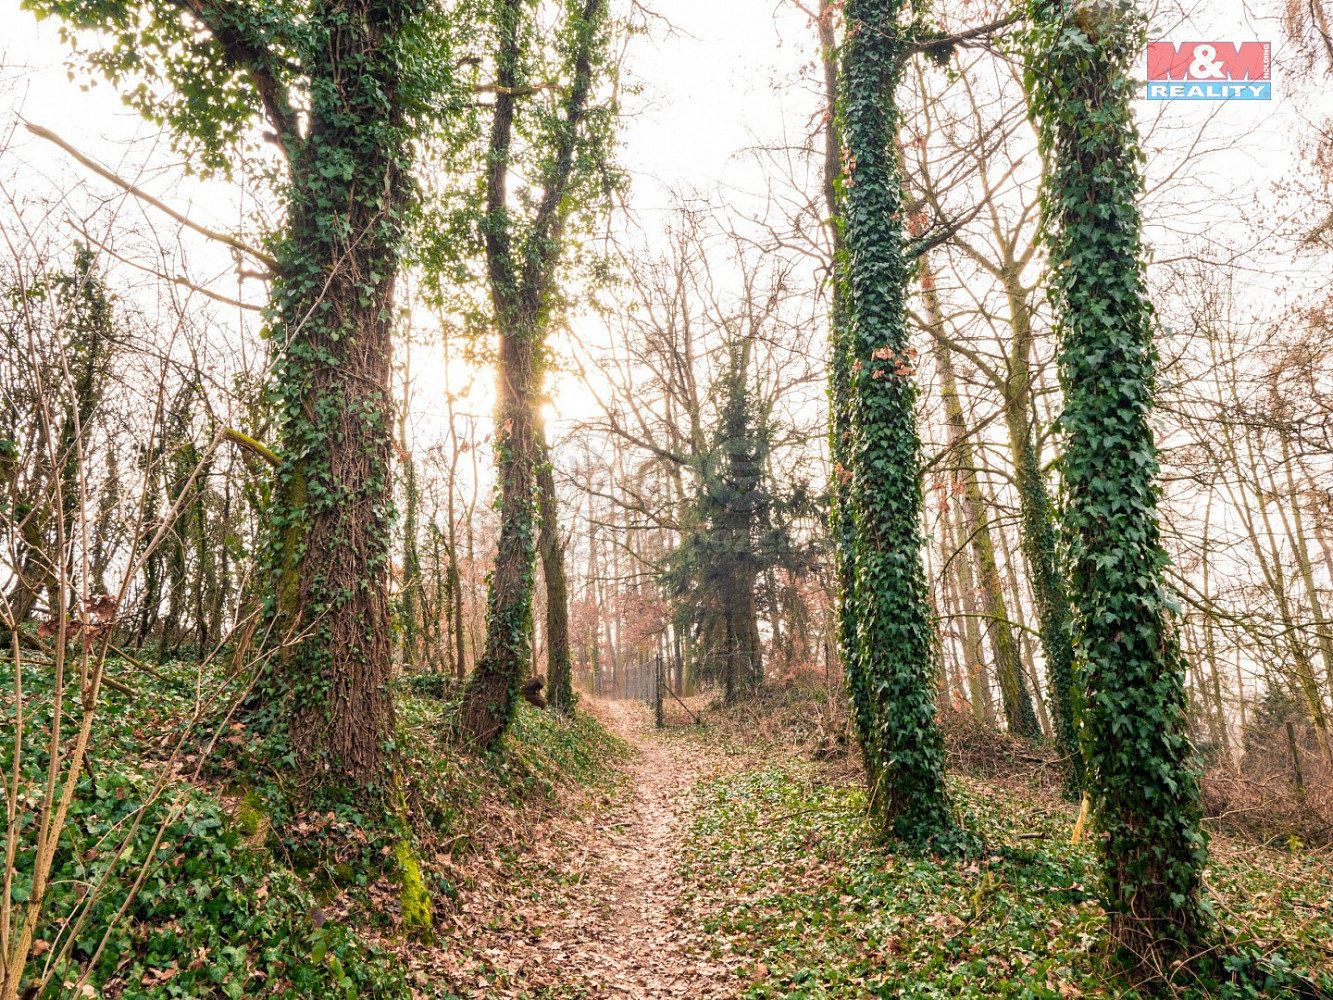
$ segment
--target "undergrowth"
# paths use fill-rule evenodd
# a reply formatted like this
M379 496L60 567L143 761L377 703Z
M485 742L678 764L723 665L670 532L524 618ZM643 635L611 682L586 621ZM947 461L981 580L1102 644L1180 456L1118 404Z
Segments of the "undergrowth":
M82 770L55 860L27 975L25 999L64 997L90 965L84 996L154 1000L167 997L404 998L413 995L393 944L406 936L401 900L418 908L456 898L459 887L424 866L422 883L398 890L419 851L465 855L484 839L495 812L552 808L561 787L601 788L615 771L607 765L623 748L593 720L581 714L568 721L524 707L510 736L486 758L462 753L439 739L442 702L402 691L395 754L397 790L381 790L382 809L362 795L334 791L312 798L291 780L299 770L280 739L253 731L228 707L240 693L197 664L173 660L152 676L111 660L107 671L133 683L134 696L110 692L99 707L87 767ZM50 668L35 663L24 670L25 730L20 754L14 903L25 902L31 889L34 851L25 849L41 818L51 714ZM8 778L15 767L13 664L0 664L0 766ZM224 692L193 726L200 691ZM78 719L67 714L61 731L69 738ZM45 991L32 990L43 973L52 973Z
M747 1000L889 997L998 998L1134 997L1140 995L1115 977L1103 954L1105 917L1096 899L1097 859L1091 846L1068 844L1073 813L1055 797L1004 789L964 777L950 780L951 797L987 848L970 858L953 859L888 851L866 825L864 794L855 784L828 781L809 763L790 760L722 777L704 786L683 859L690 914L713 938L715 949L743 959ZM1217 981L1177 989L1181 996L1225 998L1303 996L1290 966L1308 968L1321 989L1333 989L1327 942L1333 938L1333 879L1319 859L1218 851L1208 879L1234 913L1227 931L1242 958L1229 959Z

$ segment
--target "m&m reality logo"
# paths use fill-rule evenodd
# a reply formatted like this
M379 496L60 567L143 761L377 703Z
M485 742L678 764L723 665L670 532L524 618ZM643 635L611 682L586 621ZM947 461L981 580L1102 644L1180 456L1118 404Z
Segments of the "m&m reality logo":
M1183 42L1154 42L1147 45L1147 99L1155 100L1271 100L1271 42Z

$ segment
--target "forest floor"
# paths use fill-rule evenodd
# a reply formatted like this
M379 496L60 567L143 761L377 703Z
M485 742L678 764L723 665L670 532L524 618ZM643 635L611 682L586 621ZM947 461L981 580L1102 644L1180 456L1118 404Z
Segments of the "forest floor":
M741 963L710 957L702 929L682 918L680 855L695 803L695 787L726 769L726 759L717 746L654 736L652 716L641 703L627 701L589 702L582 705L630 747L618 793L598 798L583 815L557 816L531 831L522 855L482 876L451 917L452 928L441 927L442 949L410 954L421 996L435 996L442 977L463 997L625 997L653 1000L676 997L727 998L738 996L735 968Z
M583 805L555 810L525 830L520 850L481 866L471 858L469 887L439 923L440 946L397 953L412 966L417 996L529 1000L692 997L755 1000L860 1000L867 997L1018 998L1025 1000L1139 996L1112 972L1104 947L1104 914L1096 900L1097 862L1092 844L1069 844L1076 808L1060 796L1029 744L1013 745L1008 775L966 773L968 763L951 753L950 792L960 818L982 846L966 857L897 853L877 839L866 820L859 770L824 715L825 703L805 693L784 705L782 698L735 712L707 712L707 731L678 720L664 732L654 731L647 708L634 702L585 702L583 707L629 746L614 787ZM1196 998L1333 996L1333 879L1326 852L1263 848L1215 836L1208 882L1227 936L1229 974L1203 988L1180 981L1168 994Z
M286 787L280 747L223 708L202 728L195 693L205 681L191 664L173 661L152 672L129 673L137 694L113 693L94 733L91 772L79 777L28 972L56 985L90 976L82 995L122 1000L202 997L367 1000L662 1000L863 1000L872 996L1040 1000L1135 997L1107 961L1096 844L1069 842L1076 806L1061 796L1050 750L948 714L945 719L951 803L976 847L961 857L904 851L878 837L866 815L862 773L849 741L844 697L828 678L775 684L730 710L691 701L707 726L694 726L679 705L661 732L642 703L585 700L571 719L523 705L502 745L486 756L460 752L447 738L448 701L407 684L399 700L400 813L364 810L358 799L306 800ZM1279 832L1262 842L1214 832L1206 881L1218 917L1220 969L1202 989L1178 975L1180 998L1333 997L1333 850ZM0 770L20 772L23 802L41 801L41 715L18 758L12 703L0 676ZM18 854L12 901L27 898L33 851ZM37 692L51 672L27 662L22 689ZM408 918L428 899L430 928ZM37 827L28 807L17 819L21 830Z

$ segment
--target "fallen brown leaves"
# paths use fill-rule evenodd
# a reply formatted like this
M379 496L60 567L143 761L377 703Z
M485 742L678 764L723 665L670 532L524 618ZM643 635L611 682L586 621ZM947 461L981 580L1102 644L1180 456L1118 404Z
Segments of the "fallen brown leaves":
M460 996L479 998L559 997L726 998L737 996L745 986L728 961L711 956L707 934L680 919L676 848L681 839L695 784L717 765L707 749L690 741L653 737L648 712L636 702L585 703L608 727L635 746L636 754L626 766L626 783L615 797L566 794L557 806L537 815L520 815L497 804L485 819L486 841L461 856L442 849L427 867L459 888L456 902L435 895L437 943L434 947L383 940L406 964L416 996L431 997L450 991ZM383 898L384 908L396 908L396 901Z

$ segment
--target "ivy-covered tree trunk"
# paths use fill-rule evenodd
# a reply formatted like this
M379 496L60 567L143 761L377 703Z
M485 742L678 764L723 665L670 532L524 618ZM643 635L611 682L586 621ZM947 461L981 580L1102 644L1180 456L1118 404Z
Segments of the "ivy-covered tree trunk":
M488 747L503 733L510 721L522 681L526 677L530 662L538 520L536 485L537 452L533 408L538 377L535 371L531 329L501 326L495 441L501 522L497 554L488 589L485 645L464 690L460 719L463 731L476 746Z
M1014 484L1019 497L1020 537L1036 607L1040 640L1045 663L1048 696L1056 742L1071 758L1070 777L1075 787L1080 783L1081 761L1079 755L1073 694L1073 648L1069 634L1069 596L1059 569L1056 541L1058 530L1053 505L1045 484L1031 422L1026 413L1028 399L1024 395L1016 406L1025 412L1020 420L1009 413L1015 406L1006 402L1006 416L1014 460Z
M1056 316L1061 384L1064 390L1063 518L1077 678L1083 686L1082 731L1086 785L1103 839L1104 899L1112 941L1139 971L1162 974L1197 945L1207 924L1199 893L1206 855L1198 779L1191 762L1182 661L1171 623L1172 603L1164 578L1168 558L1159 539L1156 477L1159 466L1150 421L1154 378L1153 317L1146 293L1138 200L1142 192L1141 156L1131 104L1136 89L1131 69L1142 51L1143 21L1132 7L1052 4L1037 7L1029 44L1027 77L1044 160L1043 231L1052 267L1050 293Z
M830 301L828 380L830 457L832 462L829 515L835 570L837 647L852 706L852 715L871 791L879 787L879 762L876 753L874 699L865 678L855 669L858 649L855 559L855 530L851 507L851 410L851 360L849 356L845 282L834 281ZM827 109L824 140L823 190L830 221L830 244L835 268L840 271L846 266L842 216L842 137L838 113L838 49L834 24L835 0L821 0L817 26L822 58Z
M757 677L762 677L762 660L758 651L759 639L753 574L736 567L722 587L727 591L722 612L722 623L724 667L724 704L734 705L743 695L757 687Z
M310 105L305 136L283 136L292 155L288 233L276 248L280 268L275 290L273 406L277 414L281 458L270 516L269 564L275 593L271 608L284 644L276 663L278 685L290 700L287 727L298 756L332 779L366 784L381 775L383 744L392 732L390 603L388 589L390 526L393 516L390 469L393 403L390 397L391 336L402 217L408 198L411 149L399 87L409 75L400 63L402 36L420 9L413 0L324 0L309 13L309 28L321 37L309 50Z
M539 446L538 483L541 526L538 540L546 592L547 697L549 706L567 715L573 708L572 666L569 633L568 591L563 548L560 542L558 522L558 501L544 425L539 430Z
M526 138L540 151L540 187L531 216L524 220L510 203L509 192L518 99L538 92L524 76L538 38L529 5L523 0L495 0L492 10L497 37L495 95L486 167L486 214L482 224L489 290L500 341L497 375L496 446L501 527L497 557L488 593L485 648L465 687L459 717L462 735L477 747L488 747L504 733L512 718L516 697L530 666L535 566L539 532L538 499L539 430L536 415L544 354L566 221L575 209L573 191L603 154L597 140L587 136L593 82L606 45L606 0L586 0L568 8L569 16L559 40L570 78L557 111L544 114L536 135Z
M1069 759L1068 772L1073 789L1081 785L1082 762L1078 746L1073 691L1073 648L1069 633L1069 596L1058 564L1057 545L1058 524L1041 466L1040 450L1033 415L1033 379L1030 357L1034 337L1026 290L1019 280L1020 268L1010 254L1002 273L1013 339L1004 394L1004 415L1013 463L1014 484L1019 500L1020 540L1031 583L1047 679L1048 696L1056 742Z
M935 717L932 635L922 558L920 445L915 420L914 354L908 342L905 302L911 267L904 246L901 169L895 147L900 116L895 93L906 51L903 0L850 0L845 9L846 31L841 68L839 114L844 144L843 213L844 261L841 270L847 329L838 339L846 354L848 438L842 466L834 474L849 476L847 498L854 526L851 561L855 575L854 606L857 646L846 667L852 689L873 715L866 749L873 766L872 802L887 831L918 844L951 829L952 820L943 781L943 739Z

